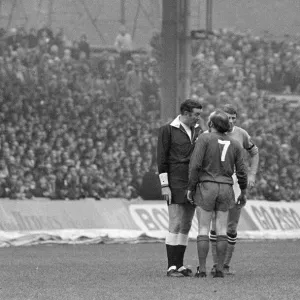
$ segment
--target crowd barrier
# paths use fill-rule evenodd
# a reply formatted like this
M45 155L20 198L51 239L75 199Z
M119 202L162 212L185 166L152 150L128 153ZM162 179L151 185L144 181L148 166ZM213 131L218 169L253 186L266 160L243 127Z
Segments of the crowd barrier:
M86 199L78 201L53 201L45 199L25 200L15 200L1 199L0 204L0 247L52 243L86 244L91 243L130 243L163 241L168 228L168 218L167 205L162 201L130 201L123 199L107 199L99 201L92 199ZM249 200L242 212L239 227L238 237L244 239L300 239L300 203L294 202L274 202ZM194 217L190 234L190 239L196 239L198 226L196 217Z

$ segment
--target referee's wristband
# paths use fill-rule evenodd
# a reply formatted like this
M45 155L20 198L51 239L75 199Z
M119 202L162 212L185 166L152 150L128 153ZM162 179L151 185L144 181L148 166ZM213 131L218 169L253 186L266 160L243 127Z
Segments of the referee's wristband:
M169 186L168 177L168 173L162 173L160 174L159 175L160 182L161 184L161 188L167 187Z

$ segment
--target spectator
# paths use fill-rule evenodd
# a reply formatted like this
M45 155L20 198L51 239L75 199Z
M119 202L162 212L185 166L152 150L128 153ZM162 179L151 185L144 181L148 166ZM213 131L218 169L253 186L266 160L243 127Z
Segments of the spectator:
M31 172L29 171L28 171L24 173L23 187L23 191L22 191L24 195L24 198L29 199L33 198L33 197L35 194L36 188L36 184L34 180L34 178Z
M12 174L8 179L7 177L7 182L5 186L5 195L10 199L16 200L17 199L23 199L22 190L22 183L18 177L18 175L16 174Z
M80 38L79 47L80 52L86 53L85 54L86 59L90 59L90 46L88 42L87 41L87 36L86 34L82 34Z
M131 53L133 49L133 44L131 35L127 32L126 27L122 25L119 30L119 34L117 36L115 40L115 44L114 44L116 49L120 54L120 58L121 62L123 65L129 60L131 60Z
M71 57L76 60L79 60L80 57L80 53L81 51L79 47L79 43L77 41L73 41L73 43L71 51Z
M9 171L5 160L4 159L0 159L0 179L2 180L7 178L9 174Z
M113 101L117 101L119 99L119 95L120 91L118 83L116 79L116 78L113 77L111 72L109 69L106 73L105 80L104 78L104 83L103 87L106 92L106 96Z
M131 96L133 96L138 92L140 91L141 87L142 75L140 71L136 69L135 70L135 66L132 61L127 61L126 64L127 69L127 73L125 77L125 85L127 93Z
M35 28L31 28L27 38L28 40L28 48L31 49L36 48L38 44L37 32L36 32Z
M19 42L20 42L17 35L17 29L15 28L11 28L9 33L11 34L7 37L6 41L8 48L12 50L12 51L16 51L19 46Z

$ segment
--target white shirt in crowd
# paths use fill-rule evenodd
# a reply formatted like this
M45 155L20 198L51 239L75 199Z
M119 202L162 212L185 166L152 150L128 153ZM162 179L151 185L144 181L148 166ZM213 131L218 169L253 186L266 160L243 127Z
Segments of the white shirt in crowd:
M130 34L128 33L123 34L123 36L121 33L117 35L115 42L115 46L118 52L128 51L132 51L133 49L133 44L132 39Z

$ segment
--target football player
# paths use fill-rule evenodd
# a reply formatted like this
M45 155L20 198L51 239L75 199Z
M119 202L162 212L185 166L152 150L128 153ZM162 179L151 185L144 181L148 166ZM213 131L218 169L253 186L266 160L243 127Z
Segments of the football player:
M230 127L229 119L225 112L221 110L215 110L209 117L208 126L210 131L199 136L193 153L191 159L189 169L189 180L187 197L190 202L197 205L198 230L197 243L199 266L196 273L196 277L206 277L206 260L209 249L209 234L211 221L213 216L213 212L215 212L216 226L216 242L217 262L214 277L224 277L223 270L225 257L227 246L227 221L229 209L235 205L232 176L236 167L236 173L241 192L238 198L238 202L246 202L247 173L243 155L243 150L240 144L226 134Z
M222 109L227 115L229 119L230 127L227 136L232 138L238 142L248 153L250 156L250 169L248 173L248 188L254 187L259 160L259 153L258 148L252 141L247 131L237 126L236 127L237 115L237 111L235 107L227 103ZM236 272L230 269L230 264L232 256L234 251L237 238L237 229L240 217L242 207L246 205L246 201L235 205L229 212L228 219L228 226L227 231L228 245L225 258L224 265L224 273L228 275L232 275ZM212 225L210 233L210 238L212 249L213 263L214 265L211 271L214 274L217 262L216 241L216 225L214 219L213 220ZM235 198L239 193L239 188L237 183L235 174L233 176L234 180L234 184Z

